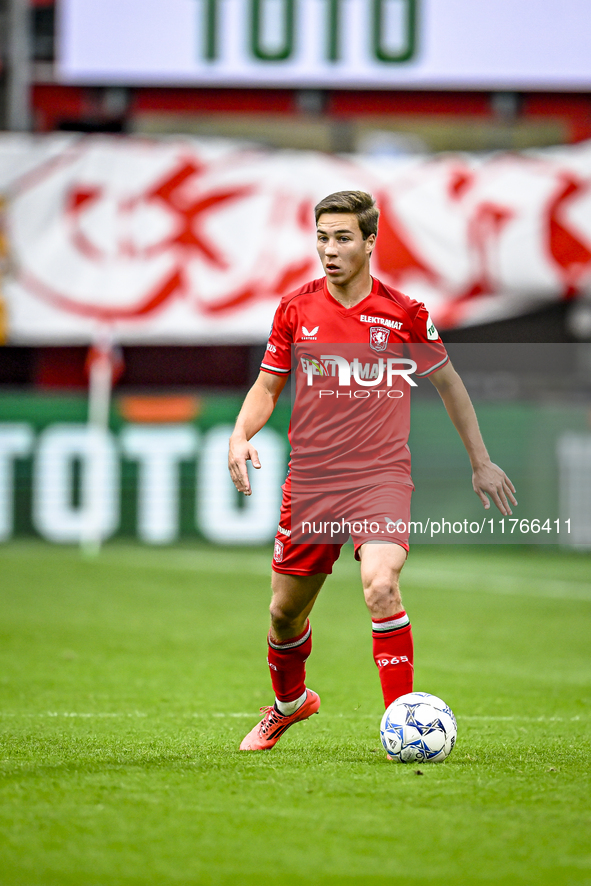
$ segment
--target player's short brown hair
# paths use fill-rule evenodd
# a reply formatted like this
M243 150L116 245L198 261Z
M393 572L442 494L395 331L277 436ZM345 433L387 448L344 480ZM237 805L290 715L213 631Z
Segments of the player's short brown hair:
M353 190L336 192L326 197L315 206L315 219L317 225L320 216L324 213L350 213L356 216L364 240L372 234L377 235L379 215L379 210L376 205L374 198L367 192Z

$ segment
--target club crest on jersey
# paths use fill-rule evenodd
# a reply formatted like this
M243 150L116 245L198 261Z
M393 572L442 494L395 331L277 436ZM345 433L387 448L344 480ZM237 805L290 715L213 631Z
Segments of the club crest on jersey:
M369 340L370 347L374 350L379 352L387 349L390 332L390 330L377 326L372 326L369 331L370 335Z
M275 538L274 549L273 560L278 563L282 562L283 558L283 553L284 547L283 543L279 540Z

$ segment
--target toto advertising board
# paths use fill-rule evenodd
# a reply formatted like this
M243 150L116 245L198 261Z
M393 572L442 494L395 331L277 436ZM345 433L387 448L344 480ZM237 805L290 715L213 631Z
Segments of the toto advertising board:
M287 412L279 406L270 425L257 435L257 444L266 468L251 478L255 494L248 498L238 496L227 470L228 439L239 404L238 398L195 399L196 413L192 421L163 423L125 422L116 407L112 411L110 429L97 429L86 424L87 405L84 397L3 395L0 399L0 542L17 535L35 534L53 543L70 544L83 541L90 526L102 540L116 535L133 536L148 544L167 544L186 536L226 544L254 544L266 542L274 536L282 486L286 471L286 438Z
M35 535L56 544L83 544L93 530L95 540L126 536L154 546L199 539L218 544L256 545L271 542L277 532L281 490L287 469L289 403L279 402L267 426L254 439L263 467L250 471L253 493L249 498L236 493L227 470L228 438L241 401L237 396L195 398L195 414L184 421L134 421L125 416L124 398L116 398L107 430L87 425L87 403L83 396L4 394L0 397L0 543L18 537ZM507 470L517 487L520 505L511 518L503 518L497 511L486 511L471 490L469 465L455 431L440 403L418 399L412 408L410 449L415 482L410 529L412 543L558 544L591 547L591 435L588 429L588 410L584 404L489 402L478 403L479 420L492 453ZM335 403L339 380L337 374L321 381L314 375L311 392L330 389ZM383 526L386 539L402 514L389 514L394 524ZM380 408L389 409L399 401L385 397ZM497 382L507 384L503 372ZM333 532L332 521L324 531Z
M591 17L588 0L424 0L100 0L60 0L59 73L64 81L92 83L183 83L219 85L302 86L365 88L588 89L591 82L591 63L587 38Z

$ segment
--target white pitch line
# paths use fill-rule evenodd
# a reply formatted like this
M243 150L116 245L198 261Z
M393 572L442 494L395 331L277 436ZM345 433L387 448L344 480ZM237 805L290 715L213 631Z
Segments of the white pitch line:
M448 587L467 593L490 593L505 595L591 602L591 582L563 579L551 579L536 575L526 576L495 572L491 575L483 570L458 569L441 562L431 567L420 567L420 552L416 552L403 572L403 578L407 586L426 584ZM246 574L271 580L271 554L243 555L234 551L221 551L159 550L144 549L140 558L135 550L105 549L96 565L110 567L131 566L135 569L186 571L195 573ZM359 579L359 565L343 553L335 568L335 579ZM4 556L30 556L22 549L9 549L3 552Z
M551 717L543 716L534 717L522 716L502 716L456 715L457 720L463 722L469 720L499 722L507 721L524 722L572 722L581 721L587 719L578 715L571 717L549 716ZM338 714L331 717L346 718L351 719L354 715L346 714ZM373 720L375 715L365 714L358 717L372 718Z
M138 711L130 712L82 712L62 711L28 712L0 711L0 718L27 717L56 719L54 718L81 719L91 719L140 718L138 719L167 717L174 718L181 717L186 719L201 718L249 718L256 717L258 712L195 712L178 714L173 712L162 712L150 714Z
M221 548L217 551L165 549L153 549L148 546L129 549L115 546L111 548L107 546L93 564L93 568L131 567L136 570L184 571L195 573L249 574L271 578L271 565L272 549L267 553L243 554ZM0 560L28 559L31 557L31 546L4 547L0 553ZM64 555L62 551L50 548L48 552L55 556ZM80 560L79 552L68 551L72 559Z
M422 566L420 560L420 552L414 553L411 549L412 556L402 573L402 578L406 587L415 587L419 588L423 585L439 586L469 593L478 593L569 600L580 602L591 602L591 581L562 578L549 578L539 575L517 575L510 573L494 571L494 564L487 563L482 569L459 568L447 563L438 563L432 566ZM341 556L335 567L335 579L354 579L359 577L359 565Z
M134 552L112 551L107 550L100 556L99 565L118 566L122 565L140 569L150 569L196 572L194 573L207 572L230 574L239 573L271 577L271 551L268 555L243 556L234 552L172 551L146 551L142 559L138 559Z
M497 716L461 715L456 718L462 721L467 720L488 721L492 721L496 722L500 721L537 722L575 722L585 719L578 715L571 717L549 716L551 717L541 716L536 717L520 716Z
M0 711L0 718L21 717L48 718L78 718L82 719L127 718L163 718L161 717L192 719L229 718L252 718L257 716L259 712L195 712L180 714L176 714L172 712L149 714L137 711L131 712L57 712L53 711L41 712L12 712ZM578 715L570 717L540 715L536 717L532 716L502 715L497 716L479 715L460 715L456 718L461 721L520 722L570 722L584 721L590 718ZM356 713L333 713L325 714L326 719L375 719L380 717L380 712L360 714Z
M523 577L500 573L491 576L483 572L467 572L463 570L428 569L408 568L405 578L408 585L418 585L425 583L448 587L452 587L456 590L472 593L492 593L502 595L518 596L568 600L582 602L591 602L591 582L545 579L537 576Z

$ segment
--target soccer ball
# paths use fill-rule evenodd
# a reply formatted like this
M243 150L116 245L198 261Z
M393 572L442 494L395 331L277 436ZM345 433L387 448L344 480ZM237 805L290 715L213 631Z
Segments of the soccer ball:
M389 757L394 760L405 763L414 762L442 762L452 752L457 736L457 726L454 714L447 704L436 696L423 692L412 692L399 697L388 707L383 716L380 729L382 743Z

